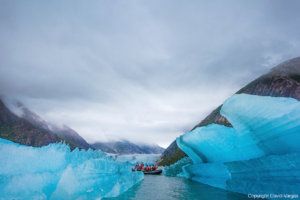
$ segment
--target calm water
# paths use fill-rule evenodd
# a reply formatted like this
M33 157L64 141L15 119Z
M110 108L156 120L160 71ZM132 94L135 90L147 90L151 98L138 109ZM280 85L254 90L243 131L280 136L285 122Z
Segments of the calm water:
M169 177L162 175L152 176L154 175L145 176L144 180L120 196L116 198L108 198L111 200L135 199L140 200L176 200L189 200L193 199L208 200L239 200L248 199L246 195L242 195L234 193L228 192L195 182L190 181L184 178L174 177Z

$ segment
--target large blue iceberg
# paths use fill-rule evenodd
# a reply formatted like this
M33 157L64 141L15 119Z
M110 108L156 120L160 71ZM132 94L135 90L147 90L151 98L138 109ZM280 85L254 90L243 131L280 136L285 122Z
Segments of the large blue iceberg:
M24 146L0 138L0 199L99 199L103 197L115 197L124 192L134 185L142 180L144 176L142 172L131 172L132 165L128 162L117 162L100 151L87 150L89 151L75 149L72 153L66 144L52 144L39 148Z
M225 101L221 109L221 113L232 125L232 127L227 127L215 124L197 128L192 131L185 134L177 139L178 146L193 160L193 164L187 165L183 167L184 176L190 179L216 187L228 190L247 194L251 193L256 194L268 193L279 194L295 194L299 193L300 185L300 102L292 98L259 96L243 94L233 96Z

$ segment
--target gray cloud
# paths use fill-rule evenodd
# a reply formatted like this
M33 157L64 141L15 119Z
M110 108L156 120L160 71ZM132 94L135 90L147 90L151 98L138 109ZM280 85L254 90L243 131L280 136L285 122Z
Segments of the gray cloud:
M299 1L225 1L170 1L52 1L0 1L0 92L9 97L19 99L47 120L70 125L89 141L124 138L136 141L144 141L166 145L177 136L190 129L215 107L241 87L283 60L298 56L300 51L300 26Z

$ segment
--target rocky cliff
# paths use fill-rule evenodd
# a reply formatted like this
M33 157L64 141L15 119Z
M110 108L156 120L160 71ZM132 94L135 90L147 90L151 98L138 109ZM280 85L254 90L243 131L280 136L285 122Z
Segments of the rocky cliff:
M51 132L43 128L35 126L27 120L17 116L9 110L0 99L0 137L6 139L25 145L38 147L41 146L46 145L50 143L60 142L61 141L59 137Z
M0 100L0 137L6 139L10 140L17 143L25 145L38 147L46 145L52 143L60 142L64 142L69 145L71 149L75 149L77 147L80 149L85 149L92 148L80 135L70 128L66 126L60 127L53 125L49 125L48 123L35 113L31 111L22 104L17 102L17 107L21 113L19 117L8 109L5 104Z

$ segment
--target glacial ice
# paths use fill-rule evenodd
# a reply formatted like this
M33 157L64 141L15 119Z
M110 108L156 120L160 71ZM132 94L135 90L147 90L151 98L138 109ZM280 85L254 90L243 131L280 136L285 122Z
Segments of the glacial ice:
M192 162L191 158L187 157L185 157L181 159L175 163L170 165L171 166L165 166L164 169L164 175L169 176L184 176L184 174L182 174L183 170L182 172L182 167L189 164L192 164Z
M72 153L66 144L52 144L40 148L24 146L0 138L0 199L99 199L103 197L114 197L124 192L144 178L143 173L139 172L131 172L132 165L128 162L117 162L100 151L87 150L89 151L75 149Z
M220 113L227 118L233 127L226 127L221 125L213 124L203 127L199 127L181 136L176 140L179 147L193 160L193 164L184 166L182 170L185 177L189 178L196 181L231 191L243 193L262 193L267 192L272 193L299 193L300 183L300 102L291 98L277 97L259 96L243 94L233 96L224 102Z
M133 165L135 165L138 161L139 163L143 162L146 166L146 164L153 164L157 161L161 154L138 154L122 155L118 155L114 154L113 157L116 161L121 162L129 162Z

